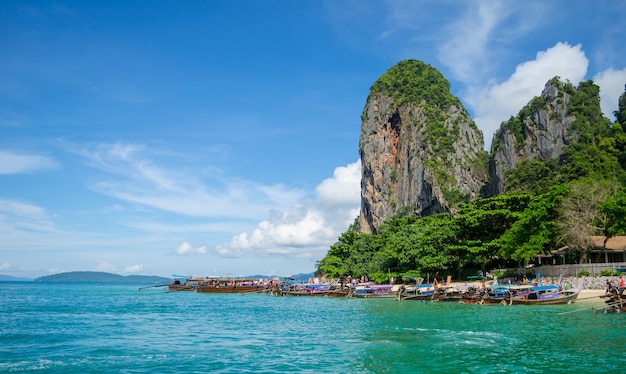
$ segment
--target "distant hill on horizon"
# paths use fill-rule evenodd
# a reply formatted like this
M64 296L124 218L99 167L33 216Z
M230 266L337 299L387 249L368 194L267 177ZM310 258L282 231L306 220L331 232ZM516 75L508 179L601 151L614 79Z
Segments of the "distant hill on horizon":
M163 284L170 283L173 279L159 276L131 275L124 276L117 274L105 272L85 271L73 271L43 276L34 279L30 278L23 278L0 274L0 281L23 281L46 282L89 282L100 283L104 282L117 283L156 283ZM288 277L304 281L314 277L314 273L298 273ZM244 278L272 278L276 276L258 275L251 275Z
M73 271L39 277L33 280L36 282L97 282L120 283L157 283L166 284L171 282L171 279L159 276L131 275L125 276L105 272L83 271Z
M0 281L33 281L33 279L32 278L16 277L13 276L0 274Z
M296 274L289 276L287 277L299 280L306 281L314 277L314 273L298 273L300 274ZM281 278L285 278L281 276L271 275L262 275L258 274L256 275L250 275L242 278L259 279L269 279L278 277Z

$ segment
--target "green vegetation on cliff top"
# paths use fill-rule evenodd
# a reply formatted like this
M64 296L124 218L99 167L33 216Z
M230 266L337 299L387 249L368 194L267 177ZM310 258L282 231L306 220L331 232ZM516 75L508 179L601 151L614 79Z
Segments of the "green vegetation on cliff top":
M401 106L410 103L419 103L423 101L432 106L436 106L443 109L448 109L452 104L462 108L459 100L450 93L450 84L446 78L436 69L420 61L414 60L403 60L386 71L370 88L370 96L384 93L393 98L396 105Z

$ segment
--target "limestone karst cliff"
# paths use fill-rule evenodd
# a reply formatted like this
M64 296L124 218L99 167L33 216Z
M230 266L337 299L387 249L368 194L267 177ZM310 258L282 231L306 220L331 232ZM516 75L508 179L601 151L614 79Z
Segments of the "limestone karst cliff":
M495 133L490 154L490 162L489 166L490 182L485 194L491 196L506 192L504 181L506 171L513 169L523 160L537 160L542 161L558 158L567 146L577 140L577 133L570 128L577 117L568 114L570 103L570 96L564 89L564 84L555 78L547 82L540 96L535 98L520 111L518 115L501 124L499 130Z
M376 232L376 228L385 220L405 210L422 215L428 215L449 210L462 201L468 201L478 196L487 181L487 154L484 150L483 136L458 99L451 94L449 82L433 67L416 60L404 60L388 70L372 85L362 116L362 126L359 149L362 166L360 227L362 232Z
M444 211L454 211L458 204L479 197L489 197L507 192L507 173L515 169L525 160L541 161L554 160L558 165L569 162L562 156L573 143L590 142L601 129L610 128L610 121L602 115L599 104L599 88L591 81L583 82L577 87L556 77L548 81L540 95L531 100L518 114L503 122L494 137L489 155L484 151L483 135L458 99L451 94L449 83L436 69L420 61L405 59L385 72L372 86L363 111L359 150L362 162L360 232L376 232L379 225L391 217L411 213L425 216Z

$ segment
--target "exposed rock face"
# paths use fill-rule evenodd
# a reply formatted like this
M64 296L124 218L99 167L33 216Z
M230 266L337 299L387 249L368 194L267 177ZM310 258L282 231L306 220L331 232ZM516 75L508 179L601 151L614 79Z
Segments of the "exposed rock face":
M570 100L570 96L562 90L562 84L556 78L547 82L541 96L532 100L520 113L518 117L503 123L494 136L489 164L490 183L485 195L494 196L506 192L504 181L505 172L516 167L522 161L528 159L542 161L560 157L566 147L577 140L576 133L570 129L576 117L567 115Z
M379 225L384 221L407 209L423 216L453 209L458 202L470 200L478 196L487 183L487 155L484 149L483 136L457 98L450 94L449 84L436 69L415 60L405 60L388 70L372 87L364 109L359 151L361 156L362 167L360 224L362 232L376 232Z

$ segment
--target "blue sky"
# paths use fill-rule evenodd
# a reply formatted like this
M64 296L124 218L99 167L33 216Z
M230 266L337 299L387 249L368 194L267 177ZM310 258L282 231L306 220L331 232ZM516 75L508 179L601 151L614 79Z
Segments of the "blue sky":
M358 147L362 111L371 85L386 70L403 59L420 59L441 71L485 135L487 148L496 128L541 91L548 80L557 75L575 84L592 78L601 88L602 108L610 120L626 84L626 2L612 1L361 1L60 1L0 1L0 274L33 277L66 271L85 270L169 276L173 274L237 276L254 274L285 275L310 272L357 215L360 205L360 165Z

